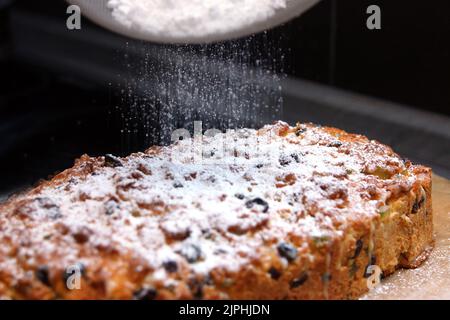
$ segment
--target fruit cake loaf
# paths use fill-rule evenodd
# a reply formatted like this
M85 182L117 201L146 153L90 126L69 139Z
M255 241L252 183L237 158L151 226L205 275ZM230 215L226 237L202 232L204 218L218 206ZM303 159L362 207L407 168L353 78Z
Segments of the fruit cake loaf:
M145 152L119 158L111 155L95 158L84 156L71 168L33 189L13 197L0 206L0 297L4 299L339 299L356 298L367 291L368 265L378 265L385 277L401 267L416 267L425 259L433 243L431 196L431 170L402 159L388 147L375 141L333 128L302 124L292 127L281 121L258 130L248 129L190 139L183 139L168 147L154 147ZM78 276L78 286L69 286L72 276Z

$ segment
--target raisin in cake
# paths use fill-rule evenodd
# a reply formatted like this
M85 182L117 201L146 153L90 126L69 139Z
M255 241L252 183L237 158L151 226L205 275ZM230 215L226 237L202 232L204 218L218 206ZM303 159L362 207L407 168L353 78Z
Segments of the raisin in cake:
M97 158L81 157L72 168L28 191L13 197L0 206L0 297L4 299L334 299L356 298L367 290L368 265L378 265L385 277L401 267L416 267L425 259L432 245L431 170L402 159L388 147L375 141L336 129L304 124L295 127L279 122L258 130L242 130L194 139L184 139L169 147L154 147L145 152L119 158L110 155ZM70 287L67 282L74 275L78 276L79 286ZM71 266L79 266L78 273L71 273Z

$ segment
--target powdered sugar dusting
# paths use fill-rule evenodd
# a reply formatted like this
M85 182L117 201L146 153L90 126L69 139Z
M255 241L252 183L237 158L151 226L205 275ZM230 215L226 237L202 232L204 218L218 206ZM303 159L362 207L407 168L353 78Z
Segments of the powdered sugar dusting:
M274 15L278 10L286 8L288 2L296 0L223 0L219 1L207 0L109 0L108 4L114 18L126 27L156 35L161 35L180 38L205 36L215 34L220 34L241 29L252 24L265 21Z
M280 122L257 131L253 130L232 131L228 135L234 143L230 148L219 148L218 141L225 141L225 135L203 138L204 163L196 160L192 139L186 139L170 147L151 148L146 154L139 153L120 160L120 166L109 165L105 159L84 158L73 170L72 174L22 196L18 206L4 205L0 218L0 236L5 245L0 248L0 269L18 274L29 266L35 266L44 261L57 269L80 261L92 269L105 252L112 253L138 261L139 268L151 270L151 281L161 281L166 285L176 282L163 265L169 260L197 275L206 275L215 270L234 272L265 254L263 248L276 252L277 243L292 241L307 253L309 240L323 238L331 239L343 237L348 221L376 216L391 194L387 187L401 181L408 186L414 182L413 173L391 149L369 140L339 131L308 125L299 125L294 128ZM8 244L19 240L26 244L17 248L18 254L7 256ZM381 178L368 170L383 167L390 176ZM374 185L378 196L373 198L368 194ZM211 153L212 146L224 152Z

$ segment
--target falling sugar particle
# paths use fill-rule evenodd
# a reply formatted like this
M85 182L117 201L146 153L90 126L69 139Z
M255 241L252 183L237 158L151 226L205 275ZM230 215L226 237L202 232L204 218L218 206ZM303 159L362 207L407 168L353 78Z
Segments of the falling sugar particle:
M127 151L133 151L145 148L153 144L169 144L172 131L181 127L192 131L194 121L202 121L203 129L216 128L221 130L246 127L259 127L280 118L282 111L281 81L283 76L284 51L279 50L281 38L266 32L249 38L224 43L204 45L171 45L159 46L142 42L127 43L122 63L127 67L127 75L121 75L125 80L122 85L121 96L124 113L122 120L123 133L123 144Z

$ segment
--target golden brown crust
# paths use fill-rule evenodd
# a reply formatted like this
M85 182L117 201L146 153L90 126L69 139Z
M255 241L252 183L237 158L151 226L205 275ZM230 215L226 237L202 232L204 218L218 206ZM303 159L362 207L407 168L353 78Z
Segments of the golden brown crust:
M111 156L97 158L81 157L73 167L31 190L16 196L0 206L0 299L191 299L336 299L355 298L367 291L367 265L377 264L386 276L401 267L416 267L424 260L432 245L431 170L402 159L388 147L359 135L350 134L338 129L301 124L295 127L280 122L257 131L244 130L214 137L204 137L200 154L194 140L184 140L170 147L158 147L121 159ZM74 266L80 273L80 287L71 291L67 286L71 274L65 271Z

